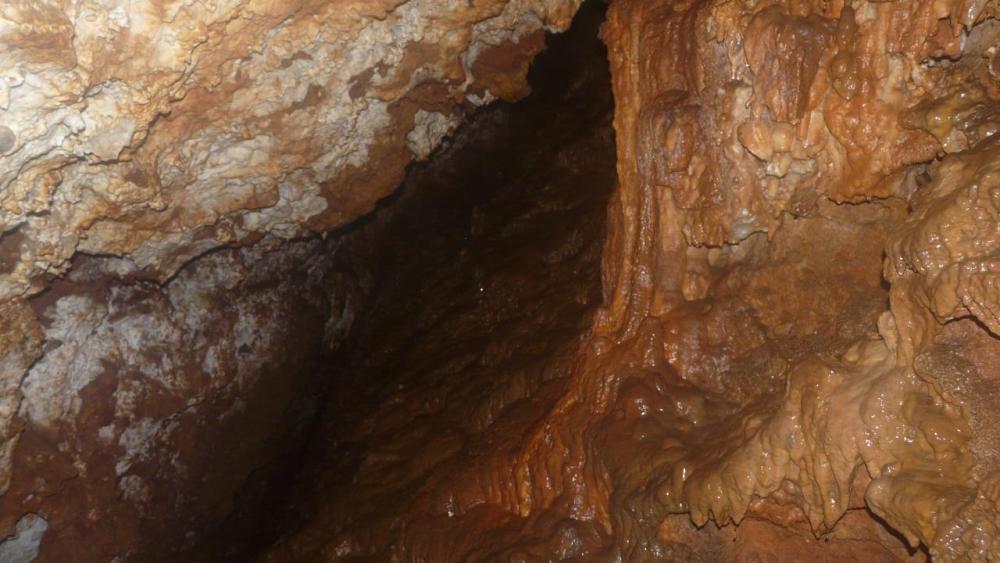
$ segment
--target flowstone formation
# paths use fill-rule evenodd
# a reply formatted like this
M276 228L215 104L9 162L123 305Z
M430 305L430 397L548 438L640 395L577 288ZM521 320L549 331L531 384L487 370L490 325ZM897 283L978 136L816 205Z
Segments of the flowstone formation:
M1000 557L1000 469L996 428L1000 295L997 278L1000 144L1000 31L996 2L748 2L620 0L612 3L606 28L614 83L620 190L612 206L604 267L606 300L568 394L518 455L510 507L526 515L576 494L576 513L597 520L614 537L610 555L627 560L797 560L832 557L863 561L904 559L912 555L885 528L940 560L993 560Z
M0 559L52 561L255 560L284 561L1000 561L1000 8L998 0L617 0L585 3L570 33L552 38L530 77L537 94L521 104L481 110L468 129L453 133L466 114L494 100L524 98L531 59L577 11L579 0L395 0L102 3L54 0L0 5L0 400ZM432 159L410 172L401 196L368 213L401 182L408 162Z

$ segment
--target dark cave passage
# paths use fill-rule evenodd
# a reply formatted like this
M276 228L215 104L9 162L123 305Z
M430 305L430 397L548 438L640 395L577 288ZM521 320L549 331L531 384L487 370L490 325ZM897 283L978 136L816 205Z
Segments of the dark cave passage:
M332 386L295 473L272 477L281 493L271 495L272 506L257 525L280 538L265 550L267 561L367 557L377 561L389 556L431 560L471 552L485 559L507 547L501 540L476 546L433 546L434 532L406 538L405 530L441 519L441 531L463 528L447 519L466 512L469 518L497 518L500 509L481 483L491 451L513 446L562 393L568 370L601 300L600 261L607 202L616 183L612 100L605 48L597 37L605 6L593 1L582 9L568 33L548 36L546 51L536 59L529 74L532 95L517 104L495 104L475 114L428 162L413 166L399 192L381 205L378 211L344 233L338 255L344 268L364 271L366 304L345 344L327 365ZM227 539L223 553L238 544Z

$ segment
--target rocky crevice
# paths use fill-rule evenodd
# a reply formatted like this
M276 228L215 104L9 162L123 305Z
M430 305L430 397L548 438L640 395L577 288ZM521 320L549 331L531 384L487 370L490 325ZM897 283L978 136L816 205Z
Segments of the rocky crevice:
M1000 243L1000 31L995 0L831 1L613 0L596 43L604 6L587 2L570 34L544 39L543 32L566 29L579 1L154 3L137 10L57 0L0 7L0 188L0 483L10 483L0 502L1 556L31 560L197 558L459 560L700 560L989 561L1000 557L1000 437L996 428L1000 318L996 263ZM455 128L481 105L526 96L521 104L478 109L467 128ZM429 159L409 172L398 194L370 213L403 179L409 161ZM548 46L526 82L530 60Z

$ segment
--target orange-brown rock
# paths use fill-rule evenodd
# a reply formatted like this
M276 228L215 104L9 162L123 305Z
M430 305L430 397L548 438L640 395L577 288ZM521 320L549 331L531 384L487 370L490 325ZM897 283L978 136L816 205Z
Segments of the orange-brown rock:
M466 109L527 94L528 61L543 47L542 30L563 29L580 3L572 0L160 3L132 11L77 2L16 3L0 9L0 105L0 380L0 484L11 483L0 501L0 557L177 558L348 561L991 561L1000 559L1000 3L995 0L612 0L602 30L610 77L594 35L605 8L589 2L571 34L555 40L532 74L537 92L523 104L485 110L440 151ZM407 163L434 155L431 164L411 169L400 197L326 241L297 239L358 219L397 184Z
M944 324L972 316L981 323L976 343L997 350L995 267L997 208L994 201L998 84L990 66L998 40L993 2L649 2L620 0L612 4L604 37L609 45L615 89L620 189L611 212L605 275L607 301L593 329L591 345L567 395L522 454L516 509L525 515L553 503L575 483L585 483L583 501L614 538L617 556L639 561L684 548L671 513L689 513L695 524L733 525L759 517L780 524L803 518L818 537L836 530L849 508L865 506L912 544L943 560L990 560L999 556L996 442L969 425L970 411L979 430L987 426L989 398L969 390L991 388L997 369L938 343ZM759 557L784 557L763 539ZM867 537L892 547L872 524ZM739 525L736 533L752 544L752 532ZM554 449L569 453L556 464L549 452Z
M405 166L414 156L424 159L461 118L464 108L524 95L523 80L527 62L541 47L539 32L565 28L580 0L498 0L494 1L354 0L346 2L291 1L153 2L141 5L56 0L7 3L0 11L0 185L0 234L19 229L19 254L0 274L0 301L39 290L43 275L64 272L75 251L126 257L132 269L163 281L188 260L215 247L265 234L288 239L341 226L366 212L399 183Z
M996 84L989 67L996 38L992 4L685 2L614 1L603 34L609 48L616 102L619 189L611 206L604 260L605 303L556 398L539 394L528 435L478 461L482 469L417 470L435 484L402 507L362 520L334 508L269 554L280 561L325 544L327 559L388 552L403 560L489 559L670 560L919 560L918 547L943 560L988 560L997 557L997 442L989 393L997 376L988 359L1000 352L995 333L991 257L997 252L995 210L992 204ZM362 464L360 491L319 488L321 499L378 493L387 468ZM398 416L417 417L394 405L420 404L415 391L401 390L384 404ZM445 448L426 443L451 458L463 455L462 439ZM959 332L941 324L972 316ZM559 538L570 538L577 551L564 552Z
M169 459L184 431L195 436L186 447L211 447L210 433L199 434L189 420L226 411L275 366L227 367L225 362L268 357L290 358L279 341L259 343L247 335L216 347L188 340L184 333L211 326L232 312L264 333L285 334L280 306L244 303L228 311L206 297L215 291L177 273L184 265L221 247L261 244L280 254L281 243L325 233L361 217L398 185L410 160L425 160L468 112L495 99L513 100L527 94L524 78L529 61L542 48L541 33L566 28L580 0L467 0L235 1L207 2L172 0L138 3L49 0L5 2L0 7L0 385L0 493L6 490L21 429L45 435L45 447L60 452L47 465L87 474L89 457L104 469L115 456L121 456L100 495L81 485L71 502L124 495L134 506L123 512L112 506L94 508L108 530L117 528L125 514L157 496L127 470L147 446ZM49 534L76 541L61 525L81 519L81 513L38 505L41 487L24 486L7 497L1 524L5 532L29 509L48 511ZM100 256L102 276L85 274L72 296L50 290L58 277L67 275L80 256ZM229 292L249 282L250 268L204 265ZM290 242L287 259L262 269L279 276L302 266L304 247ZM172 283L165 296L154 289L133 299L150 310L132 310L122 304L123 295L146 283ZM131 540L111 541L90 555L111 558L126 549ZM236 454L229 468L256 463L264 449ZM334 317L328 339L336 340L351 322ZM126 289L96 290L110 279L126 280ZM131 368L147 377L124 383ZM193 404L204 405L218 402L197 416ZM48 290L31 308L24 301ZM291 310L304 305L286 294ZM125 394L160 398L124 400Z

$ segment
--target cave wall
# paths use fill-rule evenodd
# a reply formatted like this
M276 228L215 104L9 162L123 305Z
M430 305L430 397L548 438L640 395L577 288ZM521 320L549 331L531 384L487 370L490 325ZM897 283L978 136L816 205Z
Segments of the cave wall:
M488 500L531 523L531 535L558 537L564 521L548 519L554 512L593 530L599 546L588 556L613 560L921 560L991 560L998 557L997 373L998 334L996 165L1000 75L995 2L747 2L618 0L612 3L602 36L608 45L616 104L619 189L610 206L604 265L605 300L563 395L514 449L495 455L489 479L477 478Z
M899 561L930 555L944 561L1000 558L1000 436L996 431L1000 314L997 281L1000 82L998 3L992 0L875 1L614 0L603 33L611 63L620 186L610 206L603 269L605 302L579 351L518 434L468 467L436 480L435 496L466 499L451 529L441 506L384 515L387 521L418 523L396 548L458 559L478 538L546 537L531 549L546 550L569 536L589 558L714 560L815 559ZM152 3L140 9L80 2L8 3L0 8L0 164L0 464L0 527L17 539L0 544L0 554L32 551L43 536L44 556L65 560L86 537L95 556L144 555L153 541L183 549L223 522L244 492L268 480L252 470L281 460L302 433L319 382L308 358L337 348L352 324L367 291L363 271L339 276L338 238L298 240L356 220L399 183L407 162L426 158L467 112L493 99L522 97L528 60L542 47L542 29L565 29L579 1L434 2L396 0L384 2ZM228 440L237 430L260 437L246 444Z
M415 156L423 159L460 118L462 110L496 98L513 99L525 94L523 79L531 56L541 48L542 30L565 28L579 3L573 0L464 2L382 1L348 2L160 2L142 5L61 1L6 3L0 18L5 53L0 67L3 119L2 232L16 229L19 239L5 259L0 299L29 293L41 274L63 272L74 252L119 255L155 279L165 280L189 259L215 247L267 233L287 239L336 227L357 218L399 183L405 165Z
M573 389L522 453L520 480L511 508L526 514L576 493L615 537L615 554L629 560L664 557L691 560L836 557L857 560L904 559L910 556L877 520L940 560L987 560L998 557L997 529L996 400L998 331L996 278L997 224L996 187L998 102L998 32L995 2L652 2L621 0L612 3L606 28L615 92L620 190L612 204L605 262L606 308L599 316ZM744 525L695 533L691 524ZM827 551L807 539L817 535L836 545ZM570 453L554 464L551 449Z
M604 303L557 393L533 396L534 422L473 468L412 474L394 465L380 474L381 449L374 447L356 491L325 495L335 516L317 519L268 555L285 562L304 545L321 546L328 558L390 553L403 560L508 560L864 561L991 560L997 557L997 508L996 363L1000 345L993 323L997 212L991 201L997 155L997 32L994 3L620 1L612 2L602 36L608 47L614 89L619 187L611 204L603 261ZM384 507L359 524L337 497L379 493L388 481L418 477L434 484L418 487L418 500Z
M270 470L294 449L325 382L312 364L343 341L361 305L365 275L337 258L339 232L316 239L361 217L398 185L410 161L426 159L467 113L496 99L513 100L528 94L524 75L546 32L566 28L580 0L273 2L52 2L8 2L0 7L0 305L0 489L0 525L6 537L24 531L0 550L38 550L26 537L46 538L41 555L47 560L163 555L151 546L180 550L214 531L240 502L250 502Z
M366 280L346 267L338 252L342 237L220 250L189 264L165 287L149 281L122 282L114 276L118 258L77 259L72 272L30 303L41 322L45 345L39 358L28 370L21 385L22 434L12 456L10 486L0 501L0 526L10 531L25 517L40 518L45 524L39 560L166 560L209 539L228 542L235 551L254 538L232 534L253 528L253 515L278 475L294 460L332 379L324 360L342 343L364 300Z
M259 560L271 562L322 560L477 561L590 560L605 538L596 523L571 519L560 507L536 510L526 518L508 508L516 461L525 436L547 421L548 412L565 395L593 314L601 301L600 265L607 201L615 186L614 106L605 47L597 36L606 5L590 1L582 6L568 32L547 36L545 51L536 58L528 75L533 95L515 104L499 104L478 112L430 161L412 169L393 204L380 208L362 230L372 235L371 258L359 260L373 265L371 298L358 322L342 371L352 385L338 387L286 501L274 523L278 533ZM550 460L558 463L560 451L550 450Z

